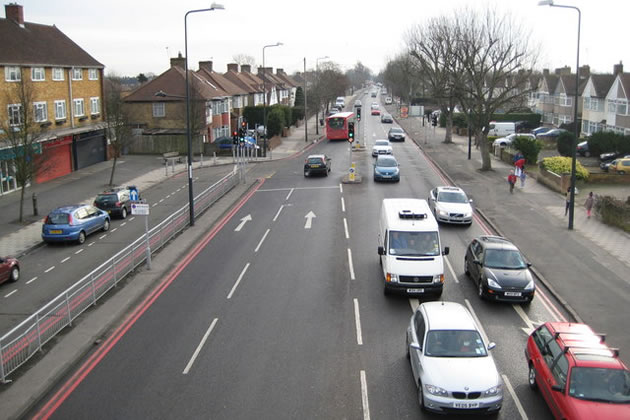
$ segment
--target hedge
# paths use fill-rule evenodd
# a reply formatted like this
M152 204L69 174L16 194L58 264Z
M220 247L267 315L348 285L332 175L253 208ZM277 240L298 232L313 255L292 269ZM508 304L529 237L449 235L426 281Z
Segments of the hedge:
M267 116L267 120L268 124L267 133L269 137L280 135L283 127L285 127L285 113L282 108L276 107L272 107L269 112Z
M596 195L595 197L594 206L596 213L600 215L603 221L607 224L619 227L625 231L630 233L630 198L625 202L614 197L610 196L600 196Z
M533 140L527 137L517 136L513 142L513 147L517 150L521 152L526 160L527 164L535 165L538 159L538 155L543 147L543 143L538 140Z
M570 132L562 132L557 139L557 150L561 156L571 156L571 152L573 144L575 138L574 133Z
M605 131L594 133L587 139L589 151L592 156L597 156L603 153L616 152L623 154L630 154L630 136L618 134L610 131Z
M508 114L493 114L491 120L491 121L504 122L516 122L521 121L524 123L521 128L525 130L531 130L540 126L540 123L542 115L534 113L510 113ZM467 119L465 113L455 113L453 116L453 127L462 128L466 128L468 125ZM446 118L444 113L440 114L439 124L442 128L446 126Z
M545 158L541 161L540 166L545 169L560 175L560 174L569 173L571 172L571 164L572 158L566 157L556 156L558 157L549 157ZM581 180L588 180L589 172L583 167L579 161L576 161L576 179Z

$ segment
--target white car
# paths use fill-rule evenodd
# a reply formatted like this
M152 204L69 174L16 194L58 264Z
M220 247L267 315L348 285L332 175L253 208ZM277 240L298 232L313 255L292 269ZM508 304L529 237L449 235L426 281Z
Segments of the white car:
M415 384L418 388L418 400L422 409L440 413L496 413L501 409L503 398L503 383L489 350L495 347L494 343L485 343L479 327L466 307L458 303L452 302L437 301L422 303L411 317L406 336L407 357L409 357Z
M434 214L437 221L449 223L471 225L473 216L472 201L468 198L463 190L457 187L445 186L438 186L430 191L428 199L428 203Z
M510 146L516 137L523 137L527 138L531 140L535 140L536 136L532 134L526 133L513 133L509 135L504 137L498 138L493 142L493 147L496 147L498 145L504 147Z
M372 149L372 156L375 157L382 154L389 154L389 155L393 154L393 150L389 140L381 139L380 140L376 140L374 145Z

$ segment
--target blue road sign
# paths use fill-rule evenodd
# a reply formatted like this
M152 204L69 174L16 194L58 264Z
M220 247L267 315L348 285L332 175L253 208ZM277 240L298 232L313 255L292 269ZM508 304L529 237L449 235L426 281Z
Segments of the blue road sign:
M136 187L129 187L130 195L130 199L133 201L138 201L139 199L139 195L138 191Z

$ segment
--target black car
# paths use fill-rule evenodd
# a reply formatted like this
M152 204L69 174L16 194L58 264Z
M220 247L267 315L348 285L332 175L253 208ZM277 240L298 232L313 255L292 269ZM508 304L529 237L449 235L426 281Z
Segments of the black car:
M328 177L328 174L331 170L331 159L327 156L323 154L319 154L315 155L310 155L305 159L304 168L304 176L307 177L314 174L322 174Z
M405 136L404 131L400 128L396 127L392 127L388 132L388 140L391 141L405 141Z
M579 155L585 157L590 157L589 147L588 146L588 141L584 141L579 143L578 142L576 150Z
M105 211L112 216L116 216L125 219L131 211L131 197L130 190L136 187L127 187L125 188L117 188L105 191L102 193L98 194L94 202L94 206Z
M529 303L533 300L535 291L535 283L529 268L531 264L525 261L517 247L505 238L497 236L480 236L472 241L467 249L464 261L464 271L476 284L478 294L481 299L487 299L497 301L503 301Z

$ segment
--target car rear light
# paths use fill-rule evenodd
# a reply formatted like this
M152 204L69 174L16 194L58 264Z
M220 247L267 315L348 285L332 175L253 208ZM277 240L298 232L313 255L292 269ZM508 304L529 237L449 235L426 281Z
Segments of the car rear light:
M48 215L45 219L44 223L47 224L51 224L51 221L49 216Z
M69 214L68 217L68 225L73 225L73 219L71 214Z
M115 203L116 208L117 207L121 207L122 203L119 201Z

